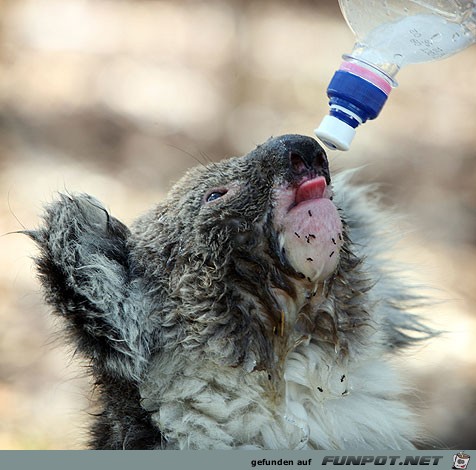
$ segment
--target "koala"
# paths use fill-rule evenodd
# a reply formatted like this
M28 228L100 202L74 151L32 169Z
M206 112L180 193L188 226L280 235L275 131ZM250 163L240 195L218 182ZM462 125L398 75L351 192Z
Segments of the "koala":
M89 447L99 449L413 449L421 434L410 408L404 401L405 387L391 363L392 355L433 333L410 308L418 299L386 256L390 248L386 231L388 220L367 188L352 186L346 173L337 175L332 182L326 153L315 139L297 134L272 138L244 156L193 168L171 189L165 200L128 227L110 214L99 201L86 194L63 194L46 208L40 228L27 232L40 248L35 262L47 302L64 322L66 335L87 363L94 380L100 410L91 426Z

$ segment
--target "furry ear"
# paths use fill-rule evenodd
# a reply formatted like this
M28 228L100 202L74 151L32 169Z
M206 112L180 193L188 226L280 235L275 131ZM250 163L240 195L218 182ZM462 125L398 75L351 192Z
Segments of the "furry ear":
M144 332L145 311L140 300L138 277L131 264L129 244L129 229L118 220L112 217L100 203L90 196L83 194L71 196L62 194L58 200L46 208L43 225L39 230L26 232L40 247L40 255L36 260L39 276L44 288L47 302L53 306L56 313L66 319L69 331L79 350L92 361L95 372L108 374L131 380L138 380L142 367L147 360L148 340Z

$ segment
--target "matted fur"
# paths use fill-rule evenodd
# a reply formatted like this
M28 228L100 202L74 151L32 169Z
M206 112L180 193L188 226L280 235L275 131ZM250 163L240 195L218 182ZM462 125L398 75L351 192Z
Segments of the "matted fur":
M92 427L91 447L102 449L217 449L240 448L281 449L411 449L418 434L412 414L402 398L404 390L389 361L396 350L432 333L409 311L415 300L402 275L393 271L386 255L391 247L386 232L390 223L366 188L351 186L345 173L333 181L334 202L343 222L343 244L336 270L326 279L311 283L289 263L280 243L282 235L274 223L277 192L303 178L289 155L298 155L310 173L330 179L325 153L313 139L294 135L272 138L246 156L192 169L173 187L165 201L136 221L130 230L88 194L64 195L47 207L42 228L28 233L41 247L37 264L47 301L65 321L72 340L89 363L100 393L101 412ZM206 198L212 189L228 195L208 205Z

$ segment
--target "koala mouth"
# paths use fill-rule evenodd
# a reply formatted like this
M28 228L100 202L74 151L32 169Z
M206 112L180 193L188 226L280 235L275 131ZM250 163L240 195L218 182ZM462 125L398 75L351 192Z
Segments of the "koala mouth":
M319 199L323 198L327 189L327 185L324 176L318 176L318 177L311 179L305 181L298 186L296 190L295 199L295 205L298 205L303 202L311 200Z
M332 192L323 176L319 176L312 178L307 178L296 186L282 186L275 189L276 202L274 220L274 225L279 237L279 248L282 254L294 270L308 281L314 283L326 279L335 271L339 260L339 253L343 244L342 223L336 207L331 200Z

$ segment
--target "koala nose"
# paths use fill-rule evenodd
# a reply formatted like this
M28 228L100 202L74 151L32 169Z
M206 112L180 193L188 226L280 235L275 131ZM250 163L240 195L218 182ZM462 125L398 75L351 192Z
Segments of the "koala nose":
M312 138L306 136L296 135L285 135L280 140L285 149L290 171L294 177L302 177L308 175L312 177L319 176L324 176L328 185L330 181L328 162L326 154L323 148Z

